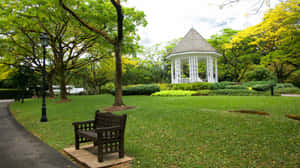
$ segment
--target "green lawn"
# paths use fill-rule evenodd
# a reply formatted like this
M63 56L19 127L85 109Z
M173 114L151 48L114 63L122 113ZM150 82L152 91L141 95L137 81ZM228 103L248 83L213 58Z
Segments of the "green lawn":
M125 148L126 153L135 157L134 167L151 168L158 167L182 168L203 167L300 167L300 122L285 118L284 114L291 114L300 115L300 98L284 97L260 97L214 96L192 97L162 97L140 96L127 96L123 98L127 105L136 105L136 109L118 113L128 113ZM73 101L68 103L60 104L55 104L53 99L47 101L47 109L48 123L40 123L41 109L41 99L26 100L24 104L14 103L10 107L17 120L33 133L51 146L59 150L74 144L72 122L92 119L96 109L111 106L113 102L113 97L109 95L101 96L78 96L70 97ZM264 116L226 112L226 110L237 110L239 109L262 110L271 114L270 116Z

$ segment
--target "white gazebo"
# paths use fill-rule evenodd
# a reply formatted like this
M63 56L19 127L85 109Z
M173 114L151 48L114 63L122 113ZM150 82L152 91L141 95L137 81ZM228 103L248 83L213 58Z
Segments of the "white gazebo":
M177 45L173 50L171 54L167 57L171 62L171 80L173 84L180 83L206 82L218 82L217 59L220 55L193 27ZM206 75L203 80L199 76L198 67L199 69L199 62L203 62L206 63ZM188 75L183 75L183 69L184 67L188 68Z

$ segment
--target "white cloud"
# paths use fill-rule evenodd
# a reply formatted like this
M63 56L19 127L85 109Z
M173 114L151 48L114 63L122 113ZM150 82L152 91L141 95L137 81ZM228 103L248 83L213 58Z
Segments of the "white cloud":
M141 10L145 12L148 25L146 28L140 28L141 44L145 46L149 46L158 43L169 41L175 38L183 37L191 27L194 27L203 37L208 38L212 35L218 33L223 28L231 28L240 30L256 24L260 22L263 16L263 12L267 9L266 5L262 6L262 11L256 15L250 15L246 16L246 14L251 12L251 10L256 8L256 5L259 0L242 0L237 4L225 7L221 10L219 7L224 0L210 0L208 1L200 0L133 0L129 0L124 6L132 7L136 7L137 10ZM271 7L278 3L278 0L271 0Z

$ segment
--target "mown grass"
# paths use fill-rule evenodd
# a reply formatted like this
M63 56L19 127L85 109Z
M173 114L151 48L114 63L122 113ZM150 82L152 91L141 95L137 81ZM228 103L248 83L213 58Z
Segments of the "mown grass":
M136 109L116 113L128 113L125 148L126 153L136 158L132 167L152 168L171 167L189 168L199 167L300 167L300 122L286 118L286 114L300 115L300 98L287 97L221 96L189 97L162 97L140 96L127 96L123 98L127 105L137 106ZM47 109L48 123L40 123L41 107L41 99L34 99L26 100L24 104L16 103L11 104L11 110L19 122L36 135L51 146L60 151L64 148L74 144L72 122L92 119L96 109L111 106L114 97L108 95L100 96L76 96L70 97L73 101L68 103L56 104L54 99L47 100ZM271 114L270 116L225 112L229 110L238 110L243 109L264 111Z

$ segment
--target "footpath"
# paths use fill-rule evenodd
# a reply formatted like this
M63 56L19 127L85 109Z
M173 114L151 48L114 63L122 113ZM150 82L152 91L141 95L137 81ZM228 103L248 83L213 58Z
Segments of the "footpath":
M3 168L79 168L75 165L73 163L60 153L43 142L26 130L19 124L18 124L9 111L8 107L11 101L12 100L0 100L0 163L0 167Z

